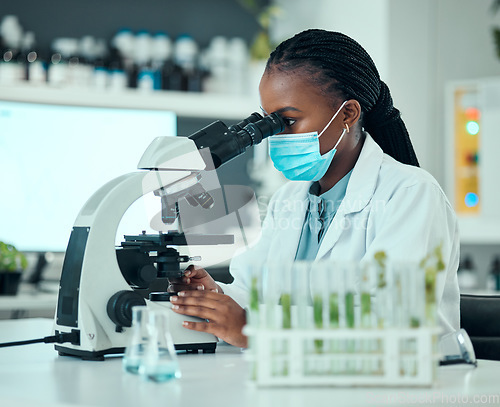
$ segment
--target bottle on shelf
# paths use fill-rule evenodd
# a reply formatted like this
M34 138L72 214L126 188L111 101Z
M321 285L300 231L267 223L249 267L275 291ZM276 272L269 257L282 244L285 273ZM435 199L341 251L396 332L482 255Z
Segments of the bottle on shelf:
M475 266L471 256L465 255L459 265L457 273L458 283L461 290L468 290L477 288L477 275Z
M172 73L171 90L192 91L198 92L202 90L202 80L200 71L197 65L199 52L197 43L195 41L190 35L186 34L179 35L174 44L174 68Z
M77 56L78 48L78 40L75 38L57 38L52 41L51 48L51 55L47 71L47 81L50 86L59 87L73 85L79 81L78 74L78 66L79 60Z
M24 34L21 46L21 51L19 61L24 65L24 79L31 84L42 84L46 82L46 64L43 57L37 47L34 32L29 31Z
M494 291L500 291L500 256L496 256L493 260L491 264L488 276L488 289Z
M155 90L159 90L164 89L164 81L166 81L172 69L172 59L173 49L172 42L169 36L166 32L157 32L154 36L152 40L151 55L152 67L155 74Z
M145 30L140 30L135 37L134 60L134 69L133 71L136 76L136 87L143 91L152 91L155 89L156 79L156 74L152 64L152 57L153 41L150 33Z
M97 39L90 35L87 35L80 38L78 48L80 74L82 78L86 78L87 85L96 88L103 89L107 87L107 71L104 65L104 57L106 56L107 50L105 43L103 48L103 41L99 42Z
M24 80L24 66L20 58L20 50L23 34L23 29L19 22L17 16L11 15L5 15L0 24L0 35L3 41L3 46L1 50L0 61L0 83L5 84L11 84L18 83Z
M121 28L112 39L111 46L109 63L110 77L110 89L118 89L123 85L124 77L126 75L126 87L137 88L137 73L134 66L135 40L135 37L131 29L127 28Z
M109 88L110 84L110 71L107 62L109 55L108 48L105 39L95 39L93 47L91 52L87 52L90 63L91 75L91 86L97 89L105 89Z
M237 37L233 37L228 44L229 56L228 60L229 64L229 79L230 87L229 91L230 93L242 95L247 93L247 81L249 61L250 60L248 48L243 38Z
M227 39L222 36L215 36L210 42L208 47L203 55L203 61L206 66L209 73L205 85L206 85L205 89L207 92L220 93L226 93L229 89L229 83L228 79L229 73L229 48Z

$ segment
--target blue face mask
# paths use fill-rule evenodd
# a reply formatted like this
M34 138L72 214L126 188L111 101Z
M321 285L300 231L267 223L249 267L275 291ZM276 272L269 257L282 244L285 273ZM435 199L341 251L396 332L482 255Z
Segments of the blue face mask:
M275 168L281 172L288 179L294 181L317 181L323 177L328 169L336 152L336 148L346 132L345 128L333 149L323 155L320 154L320 150L319 137L323 134L333 121L347 102L345 100L340 107L322 131L318 134L317 132L294 134L283 134L275 135L269 138L269 153Z

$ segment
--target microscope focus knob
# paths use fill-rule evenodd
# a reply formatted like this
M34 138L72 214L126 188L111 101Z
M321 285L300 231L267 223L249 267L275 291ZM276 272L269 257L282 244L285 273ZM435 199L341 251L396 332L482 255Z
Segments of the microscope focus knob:
M142 296L132 291L123 290L116 293L108 300L107 307L107 313L110 319L115 323L117 327L130 327L132 324L132 307L141 305L146 306L146 301Z

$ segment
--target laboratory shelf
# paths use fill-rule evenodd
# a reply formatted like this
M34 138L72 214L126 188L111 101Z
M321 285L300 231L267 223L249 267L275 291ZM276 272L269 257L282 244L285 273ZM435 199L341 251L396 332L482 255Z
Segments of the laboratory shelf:
M165 110L174 112L178 117L231 119L236 120L243 119L253 112L259 110L259 104L257 96L249 96L226 94L165 91L144 91L135 89L113 90L78 87L69 87L59 88L43 85L15 84L17 85L0 85L0 100L65 105L76 105L83 106Z

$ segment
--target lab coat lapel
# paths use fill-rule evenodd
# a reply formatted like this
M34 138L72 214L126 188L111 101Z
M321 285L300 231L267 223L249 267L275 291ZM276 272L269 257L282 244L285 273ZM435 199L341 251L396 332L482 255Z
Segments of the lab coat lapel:
M375 190L383 157L383 151L367 132L366 137L359 157L354 167L347 187L346 194L334 218L325 234L317 254L316 259L321 259L334 247L344 230L349 227L349 222L346 218L349 214L361 211L367 205L371 199Z

